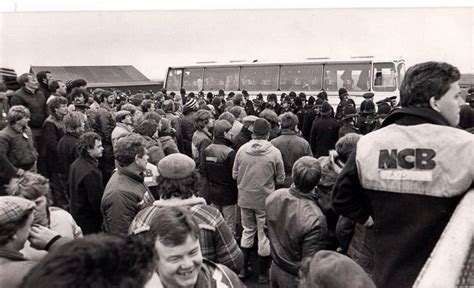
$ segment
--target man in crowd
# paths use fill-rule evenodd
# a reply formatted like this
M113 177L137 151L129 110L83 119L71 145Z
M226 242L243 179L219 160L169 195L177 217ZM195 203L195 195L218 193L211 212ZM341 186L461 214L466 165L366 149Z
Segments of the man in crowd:
M197 287L244 287L234 272L227 267L221 264L216 264L203 258L200 242L200 229L195 219L187 209L175 207L164 207L156 211L150 224L145 228L133 232L141 237L154 241L157 254L157 264L156 269L159 279L153 279L149 282L147 287Z
M214 262L222 264L237 273L241 271L243 260L242 254L230 229L218 209L207 205L204 198L195 196L194 185L197 179L197 174L194 161L189 157L183 154L176 153L165 157L158 165L158 170L160 175L157 180L158 192L160 196L160 200L155 201L152 206L146 208L140 211L135 218L130 226L129 232L140 230L144 227L153 225L156 220L155 215L162 209L169 207L179 207L187 209L196 220L199 226L201 236L199 240L203 256L207 259Z
M132 115L130 111L122 110L115 113L115 117L116 125L111 134L112 142L113 146L115 146L117 141L121 138L130 134L133 132L133 124Z
M286 112L279 116L281 124L281 136L271 140L272 145L279 149L282 155L286 177L285 178L285 182L281 187L289 188L293 182L292 171L293 164L300 158L304 156L312 156L311 148L308 142L303 138L298 136L296 130L298 123L298 119L296 115L291 112Z
M252 139L252 134L253 126L258 117L251 115L247 116L245 116L242 120L242 124L243 124L242 128L239 134L233 139L233 143L234 143L233 147L235 151L238 151L241 146L248 142Z
M321 118L316 118L312 125L310 137L310 142L312 150L314 156L318 158L322 156L329 156L329 150L334 149L335 144L338 139L338 134L340 127L339 123L330 115L333 113L331 105L327 102L323 102L321 109Z
M70 168L70 172L68 181L70 197L71 214L77 223L81 228L84 234L97 233L101 231L102 219L101 208L101 201L104 190L102 178L102 173L98 168L98 160L102 155L103 149L101 139L99 135L93 132L87 132L81 135L77 144L77 150L79 153L79 158L73 162Z
M28 125L30 118L30 113L28 109L21 105L11 106L7 116L8 120L8 124L0 133L0 194L3 194L4 190L4 185L7 185L13 177L21 176L25 170L35 170L38 154L34 147L32 132Z
M147 149L145 147L143 138L138 135L130 135L118 140L115 149L115 158L118 166L117 171L112 176L108 182L103 195L101 203L101 209L104 221L104 231L108 233L119 234L126 234L130 224L138 212L142 209L152 204L154 199L150 191L144 183L143 173L146 169L148 161Z
M317 160L309 156L304 156L297 160L292 168L293 172L294 185L288 189L280 189L269 195L266 200L265 205L269 238L273 263L271 270L271 286L275 288L298 288L298 273L303 259L312 255L318 251L327 248L327 226L326 219L317 202L319 195L317 185L321 177L321 167Z
M101 136L103 147L104 148L103 155L99 163L99 166L102 171L103 175L104 185L109 180L112 173L115 168L114 153L112 142L112 132L115 127L115 122L112 111L115 99L115 95L109 91L101 90L98 95L97 99L100 105L100 107L96 112L94 116L93 125L93 130Z
M333 205L337 212L363 224L372 216L374 223L375 252L374 279L377 287L408 287L412 285L429 256L462 196L472 185L474 178L473 154L474 142L474 135L462 130L453 128L459 123L460 107L464 102L459 85L460 73L458 69L447 63L433 62L425 62L409 68L400 87L401 108L391 113L384 121L381 128L362 137L335 183L333 198Z
M54 205L61 208L68 210L68 195L66 195L66 183L63 182L65 176L61 174L62 168L59 163L58 150L58 143L65 134L65 125L63 119L68 112L67 105L67 99L64 97L58 97L51 100L47 105L50 112L50 114L44 122L43 125L43 134L44 138L43 143L43 150L40 152L41 158L46 160L46 169L47 173L46 177L50 179L51 189Z
M78 239L51 252L34 268L26 276L22 286L26 288L45 287L102 287L106 288L117 287L144 287L153 275L156 261L156 253L152 243L137 239L125 238L101 234Z
M19 197L11 196L0 196L0 232L0 266L0 281L1 287L19 287L22 281L23 277L27 274L30 269L36 265L36 261L27 261L19 251L23 248L27 240L34 217L35 204L31 201Z
M46 102L47 103L48 103L53 99L59 97L65 97L67 93L66 92L66 84L63 82L59 80L53 80L49 85L49 89L50 93L51 93Z
M10 105L24 105L30 112L30 118L29 125L33 134L35 147L38 152L42 151L43 138L42 137L42 125L47 116L46 97L42 92L38 90L38 83L36 79L32 74L24 73L18 77L18 83L20 84L21 88L15 92L10 101ZM40 159L38 167L39 172L46 174L46 167L44 167L45 159Z
M49 86L54 80L54 78L50 71L39 71L36 75L37 80L39 84L38 90L42 92L46 98L47 99L49 98L52 93L52 92L49 87Z
M266 220L265 207L265 200L267 196L275 190L275 186L284 183L285 177L283 160L280 151L271 144L268 140L270 132L270 123L264 119L259 118L255 121L253 129L252 140L241 147L237 153L233 168L233 178L237 180L238 190L238 205L241 210L241 219L243 230L243 234L241 240L241 245L244 255L244 267L240 276L243 278L247 276L248 272L248 258L249 252L254 244L254 237L256 232L258 239L258 264L259 282L264 283L268 282L268 269L271 261L270 254L270 246L269 241L264 232L264 225Z
M219 210L223 215L229 227L234 235L236 230L236 220L237 198L238 191L236 182L232 177L232 170L236 152L231 148L232 143L229 139L229 132L232 126L227 120L217 120L214 126L214 139L212 144L205 148L204 153L205 165L204 174L209 184L209 198L211 205Z

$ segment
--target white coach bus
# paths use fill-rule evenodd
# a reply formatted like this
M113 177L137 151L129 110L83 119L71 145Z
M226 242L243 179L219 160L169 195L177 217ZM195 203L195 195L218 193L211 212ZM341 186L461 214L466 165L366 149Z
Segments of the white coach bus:
M323 89L327 92L330 104L335 105L339 102L338 93L339 88L345 88L358 105L363 100L362 95L367 92L373 92L375 95L374 102L392 96L399 96L399 88L405 72L405 60L376 60L370 56L365 57L354 57L349 60L334 60L327 58L309 58L305 61L299 62L263 63L255 60L251 63L236 61L225 63L204 62L190 66L168 67L164 87L170 92L178 93L182 87L187 93L199 91L217 93L221 88L227 93L232 91L238 93L243 90L247 90L252 98L260 92L265 96L274 92L278 97L283 93L287 94L291 91L298 93L303 92L308 96L315 96Z

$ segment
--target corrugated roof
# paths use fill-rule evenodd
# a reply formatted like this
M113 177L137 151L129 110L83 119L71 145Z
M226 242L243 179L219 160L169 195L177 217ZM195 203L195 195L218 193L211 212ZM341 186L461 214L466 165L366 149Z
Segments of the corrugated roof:
M37 74L40 71L50 71L53 75L55 79L58 79L63 81L79 79L83 79L87 81L89 86L94 86L98 83L117 83L115 84L124 83L139 82L150 81L147 77L140 72L133 66L129 65L125 66L31 66L30 72Z

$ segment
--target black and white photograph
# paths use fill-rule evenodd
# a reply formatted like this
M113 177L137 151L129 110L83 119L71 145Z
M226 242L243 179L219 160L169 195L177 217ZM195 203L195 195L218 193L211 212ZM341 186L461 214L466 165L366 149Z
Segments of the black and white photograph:
M373 1L244 0L118 1L1 0L0 7L0 288L118 288L202 288L206 287L293 288L427 288L474 287L474 5L468 1L454 0L381 2Z

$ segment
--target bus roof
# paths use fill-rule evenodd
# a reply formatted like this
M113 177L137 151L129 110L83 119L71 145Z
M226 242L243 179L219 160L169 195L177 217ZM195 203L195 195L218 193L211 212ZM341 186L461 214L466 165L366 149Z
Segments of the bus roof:
M360 58L338 59L332 59L325 57L319 57L315 58L308 58L305 60L300 59L293 61L283 61L281 62L261 60L257 59L252 61L242 60L231 60L228 62L204 61L196 62L196 64L186 65L180 65L169 67L170 68L178 69L179 68L188 68L211 67L225 67L248 66L261 66L284 65L296 65L319 64L345 64L352 63L357 64L362 63L385 62L392 62L396 63L405 61L403 59L389 60L385 59L369 58Z

